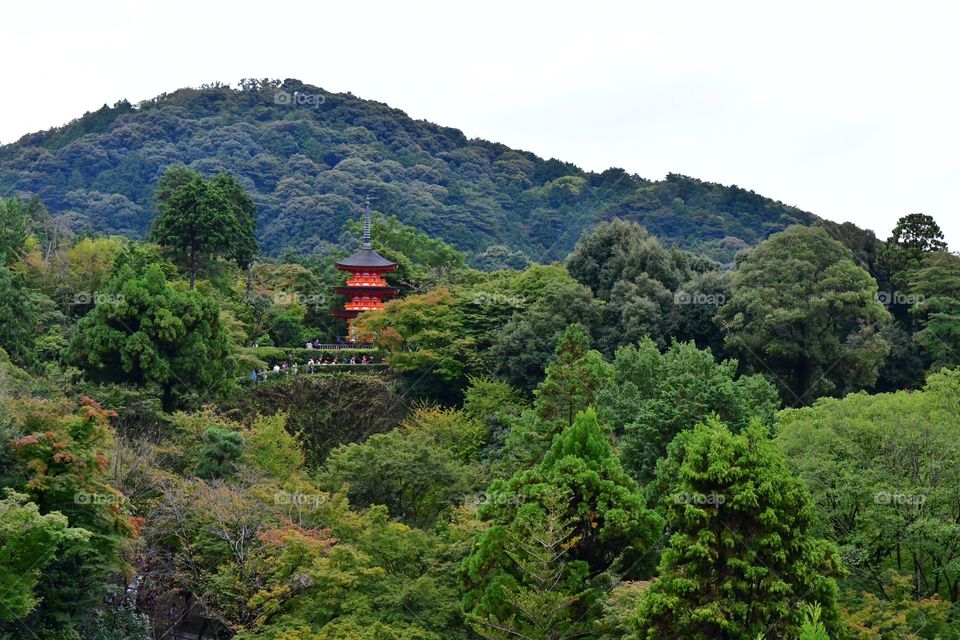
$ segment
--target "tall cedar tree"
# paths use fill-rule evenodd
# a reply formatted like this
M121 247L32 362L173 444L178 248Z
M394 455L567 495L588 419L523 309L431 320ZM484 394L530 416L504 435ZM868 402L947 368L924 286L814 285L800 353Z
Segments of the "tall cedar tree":
M255 235L254 202L232 176L220 174L208 179L184 167L172 167L161 178L156 192L157 206L160 213L154 221L151 236L158 243L170 249L189 271L191 288L195 287L196 278L202 262L219 256L235 261L242 268L247 268L258 249Z
M791 475L785 461L768 440L765 429L755 426L736 436L721 422L714 420L679 435L670 448L669 456L657 473L672 480L671 492L664 499L669 543L662 556L658 577L644 595L636 622L639 639L683 638L689 640L752 640L760 634L775 638L794 637L802 623L803 604L819 603L833 638L842 627L836 605L837 586L833 577L840 572L840 559L833 545L813 535L816 511L802 482Z
M608 435L601 427L592 408L577 416L574 423L557 436L543 460L532 468L518 472L508 480L494 480L487 492L489 500L480 508L480 516L492 525L476 537L471 554L464 560L461 573L465 589L464 608L473 624L480 630L524 629L531 638L563 638L601 616L603 596L618 577L636 575L644 569L663 521L647 508L636 484L622 469L608 442ZM542 581L550 575L554 594L547 594ZM532 609L528 606L539 602L552 608ZM545 634L544 628L554 629L554 634ZM535 530L539 538L530 537Z

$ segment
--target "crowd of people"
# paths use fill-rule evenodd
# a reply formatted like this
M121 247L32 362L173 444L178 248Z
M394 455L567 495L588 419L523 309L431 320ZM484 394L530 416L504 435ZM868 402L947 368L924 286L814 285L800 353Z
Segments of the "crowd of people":
M382 360L378 363L373 356L362 355L358 358L356 355L342 356L310 358L304 365L300 365L296 362L289 363L285 361L275 364L272 368L251 370L248 379L252 382L260 382L266 380L269 376L288 375L297 375L303 372L310 374L317 372L321 367L340 366L349 366L382 364Z

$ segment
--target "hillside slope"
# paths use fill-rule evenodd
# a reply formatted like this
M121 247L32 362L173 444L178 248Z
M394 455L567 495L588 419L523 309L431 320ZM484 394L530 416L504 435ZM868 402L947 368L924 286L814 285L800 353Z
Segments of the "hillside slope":
M324 252L337 239L344 221L356 214L363 195L375 197L375 208L447 241L473 256L500 244L540 262L564 257L584 229L598 221L616 216L640 222L665 242L696 249L726 260L744 243L751 244L792 223L812 224L815 216L737 187L726 187L676 175L653 182L614 168L601 173L585 172L573 165L482 140L466 138L461 131L410 118L402 111L348 94L331 94L297 81L244 81L235 88L223 85L176 91L136 105L124 102L89 113L63 127L29 135L0 149L0 195L39 196L49 210L74 228L141 237L154 215L153 193L158 176L170 164L183 163L204 173L229 172L239 177L257 202L261 245L269 254L289 249Z

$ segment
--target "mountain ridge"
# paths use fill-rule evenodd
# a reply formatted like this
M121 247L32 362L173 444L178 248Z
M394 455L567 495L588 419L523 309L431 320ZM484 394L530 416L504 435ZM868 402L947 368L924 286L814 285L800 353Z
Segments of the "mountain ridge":
M723 186L672 173L656 182L614 167L600 173L584 171L574 164L478 138L467 138L461 130L411 118L400 109L345 93L329 93L318 87L289 80L242 80L236 88L218 83L168 92L134 105L125 100L83 115L65 125L30 134L0 148L0 196L38 197L69 228L138 237L144 235L155 213L153 196L156 180L166 167L180 163L206 174L223 171L237 176L258 205L258 235L265 252L275 254L288 250L324 254L334 249L345 221L355 217L362 197L372 195L375 209L443 239L479 260L490 253L543 262L564 258L583 231L603 220L618 217L642 223L665 243L696 250L726 262L738 251L793 223L814 224L817 216L733 185Z

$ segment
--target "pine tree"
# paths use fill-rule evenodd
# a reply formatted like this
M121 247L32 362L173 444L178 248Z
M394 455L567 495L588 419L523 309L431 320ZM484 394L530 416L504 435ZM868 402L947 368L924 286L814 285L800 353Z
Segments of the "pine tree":
M572 425L576 414L593 404L594 397L610 374L610 367L599 352L589 349L589 338L580 325L572 324L565 331L557 344L555 361L546 367L546 378L535 391L537 415L543 420L561 422L564 427Z

